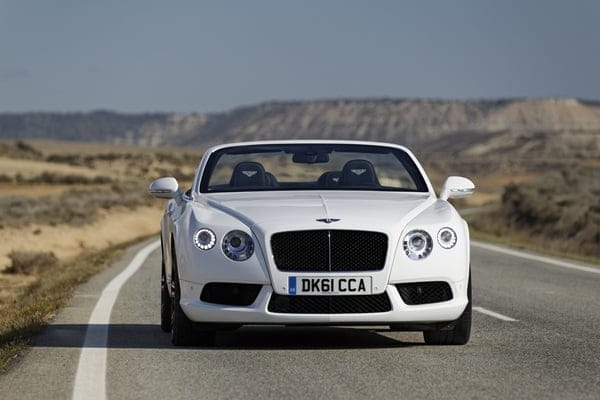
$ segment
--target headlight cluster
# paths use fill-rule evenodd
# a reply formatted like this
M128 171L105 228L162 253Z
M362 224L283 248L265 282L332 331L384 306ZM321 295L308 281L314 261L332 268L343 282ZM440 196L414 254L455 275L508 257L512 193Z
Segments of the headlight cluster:
M457 236L454 230L448 227L440 229L438 233L437 238L438 242L442 248L447 249L451 249L456 244L457 240Z
M251 257L254 252L254 244L252 238L245 232L238 230L232 230L223 237L222 244L222 250L227 257L235 261L244 261ZM193 240L195 246L202 250L210 250L215 246L217 238L214 232L207 228L201 228L194 233Z
M433 241L430 235L425 230L410 230L405 236L403 240L403 248L406 255L411 259L418 260L426 258L431 252L433 248ZM448 227L441 228L437 235L437 240L440 246L444 249L450 249L454 247L457 241L457 236L454 230Z
M199 249L204 250L208 250L214 247L216 241L216 237L215 233L211 230L207 228L202 228L197 231L193 236L194 243Z
M230 232L223 238L222 245L223 252L231 259L235 261L243 261L251 257L254 251L254 244L251 237L243 231L235 230Z
M433 247L433 243L431 237L427 232L420 230L414 230L409 232L408 232L403 241L403 246L404 250L408 257L414 260L418 260L427 257L431 252Z

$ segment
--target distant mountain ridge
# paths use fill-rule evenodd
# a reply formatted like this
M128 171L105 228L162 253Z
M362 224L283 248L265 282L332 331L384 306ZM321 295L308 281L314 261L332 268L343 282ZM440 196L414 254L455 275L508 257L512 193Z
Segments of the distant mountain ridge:
M457 151L466 144L479 155L485 153L486 143L499 142L506 147L512 144L518 152L527 137L543 147L553 145L546 139L562 137L575 143L576 151L598 151L600 131L600 102L563 98L543 98L538 99L458 100L390 99L344 99L305 101L275 101L237 108L227 112L211 114L175 114L163 113L129 114L107 111L83 113L0 113L0 139L45 139L159 146L163 145L202 146L234 141L294 138L353 139L383 141L403 144L424 151L452 150Z

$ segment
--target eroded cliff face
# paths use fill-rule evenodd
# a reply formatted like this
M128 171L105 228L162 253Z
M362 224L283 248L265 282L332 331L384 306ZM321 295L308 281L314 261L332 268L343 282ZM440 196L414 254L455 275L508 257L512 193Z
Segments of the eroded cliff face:
M563 140L570 141L568 145L590 150L600 132L600 102L586 102L575 99L549 98L543 99L487 100L458 101L444 100L349 99L290 102L269 102L217 114L122 114L110 112L76 113L50 113L0 114L0 139L25 139L36 138L134 144L148 146L174 145L205 146L224 142L269 139L298 138L351 139L385 141L408 145L418 151L452 151L474 147L470 151L480 155L500 145L522 149L522 141L536 143L534 147L548 147L538 142L555 141L552 146L560 148Z
M390 100L341 100L298 102L274 102L236 109L230 112L196 117L190 122L188 118L170 119L163 131L163 143L203 145L229 141L290 138L358 139L396 142L425 149L446 138L453 136L459 141L480 140L488 135L510 132L526 133L543 132L577 132L600 131L600 104L584 103L574 99L525 99L527 100L471 101ZM143 128L140 136L144 137L146 133Z

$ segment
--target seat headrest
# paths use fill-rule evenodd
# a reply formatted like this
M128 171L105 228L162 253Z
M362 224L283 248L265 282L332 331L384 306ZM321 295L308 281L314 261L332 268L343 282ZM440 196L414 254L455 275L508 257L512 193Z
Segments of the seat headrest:
M271 173L269 172L265 172L265 182L267 186L275 187L279 187L279 184L276 177Z
M266 176L264 167L260 163L254 162L241 162L235 166L230 182L230 186L234 187L257 186L266 186Z
M341 177L342 173L338 171L330 171L323 173L318 179L318 185L323 186L333 186L341 184Z
M367 160L358 159L349 161L344 166L342 172L342 178L341 180L343 185L352 186L378 186L379 184L373 164Z

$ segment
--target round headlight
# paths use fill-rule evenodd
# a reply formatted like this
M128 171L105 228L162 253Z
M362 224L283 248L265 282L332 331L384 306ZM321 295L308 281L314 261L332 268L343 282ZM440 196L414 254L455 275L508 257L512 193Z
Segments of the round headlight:
M432 239L430 235L426 232L421 230L414 230L407 233L404 238L403 243L403 247L405 252L408 257L414 260L422 259L426 257L431 253L433 245Z
M438 242L442 248L446 249L450 249L455 246L457 240L457 236L454 230L448 227L443 227L438 233L437 238Z
M199 249L204 250L208 250L214 247L216 241L216 237L215 233L211 230L207 228L202 228L197 231L193 236L194 243Z
M231 259L235 261L243 261L251 257L254 251L254 244L252 239L246 232L235 230L230 232L223 238L222 245L223 252Z

